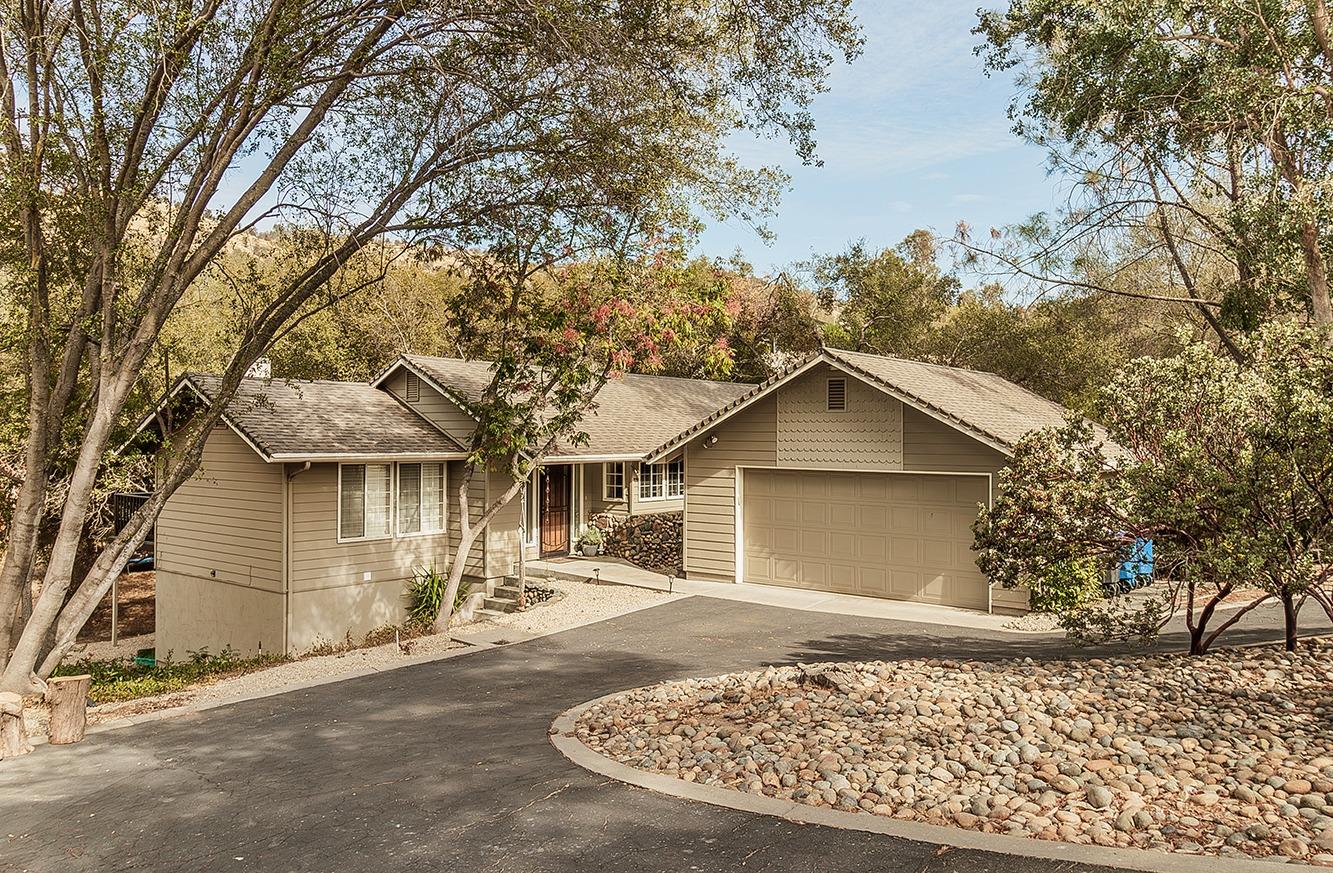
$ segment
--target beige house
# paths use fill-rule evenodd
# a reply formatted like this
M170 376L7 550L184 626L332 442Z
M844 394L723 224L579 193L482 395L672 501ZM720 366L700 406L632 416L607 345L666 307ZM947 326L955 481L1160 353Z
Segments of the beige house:
M651 463L684 451L686 478L684 569L687 578L768 584L1003 612L1027 611L1026 592L993 587L974 565L972 526L979 504L991 504L996 473L1005 466L1017 441L1030 430L1063 424L1069 411L996 375L899 359L828 349L794 365L661 445L644 458Z
M475 591L492 592L516 571L520 549L530 558L566 556L592 516L684 512L683 569L688 578L791 586L992 611L1025 611L1025 594L992 587L974 566L971 529L979 504L990 504L996 476L1025 432L1062 423L1067 410L992 374L826 349L759 386L635 374L607 383L581 427L589 439L544 458L523 500L514 500L493 520L467 557L466 576ZM446 565L460 539L454 493L475 421L466 411L490 381L489 363L404 355L369 384L248 379L206 444L202 469L167 502L156 529L157 648L178 658L198 649L299 652L403 620L405 587L415 568ZM507 474L476 475L470 495L474 514L509 485ZM175 389L208 400L217 386L215 378L189 374Z
M489 363L412 356L399 359L371 384L248 378L205 444L202 467L166 504L156 527L157 650L177 658L202 650L304 652L322 643L334 643L404 619L404 591L416 567L446 567L461 538L454 486L463 474L474 421L465 410L490 381ZM622 517L684 509L683 450L650 465L642 462L647 451L753 388L749 385L629 374L606 385L582 427L588 442L561 447L544 459L524 500L514 500L492 521L467 558L469 590L489 595L516 571L520 541L528 558L566 556L593 515L604 513ZM474 519L510 483L507 474L475 475L469 494ZM213 398L217 378L193 374L181 378L171 397Z

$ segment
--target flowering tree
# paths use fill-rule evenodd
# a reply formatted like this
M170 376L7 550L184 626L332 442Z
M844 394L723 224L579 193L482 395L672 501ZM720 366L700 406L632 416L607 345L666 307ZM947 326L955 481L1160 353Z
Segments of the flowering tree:
M1001 475L994 507L983 512L975 528L980 567L1005 586L1026 585L1036 592L1067 589L1069 565L1081 562L1107 570L1136 538L1154 539L1158 584L1150 597L1114 598L1093 606L1069 602L1057 611L1070 633L1087 640L1154 635L1170 617L1183 611L1190 632L1192 653L1201 653L1250 610L1273 598L1284 608L1287 647L1296 646L1299 608L1307 597L1328 605L1330 572L1324 553L1333 537L1333 359L1324 330L1278 322L1242 342L1246 365L1204 344L1190 345L1174 358L1135 360L1101 396L1100 412L1122 452L1098 445L1088 424L1074 421L1060 431L1031 433L1017 449L1012 467ZM1251 587L1259 593L1214 626L1218 606L1231 595Z
M449 561L446 587L435 629L446 630L471 547L497 513L518 496L536 465L558 447L578 446L588 440L578 425L595 408L598 391L628 370L652 372L661 368L667 356L679 354L701 361L706 375L725 376L732 366L732 354L725 342L715 339L735 315L733 288L720 277L710 283L699 283L678 245L650 238L641 252L569 264L535 256L526 234L512 247L477 260L465 292L453 301L465 346L494 361L490 380L481 397L465 403L477 422L471 437L467 467L456 487L455 499L461 538ZM475 475L489 471L505 472L510 483L477 513L469 499Z
M593 247L623 229L684 220L686 202L753 218L772 202L774 174L740 167L725 150L725 135L739 127L787 135L803 159L814 154L809 106L836 55L853 56L860 45L847 0L668 0L662 3L505 0L448 4L343 0L298 4L282 0L192 0L162 8L112 0L92 8L75 0L7 1L0 18L0 217L8 232L0 252L6 318L23 356L9 376L25 385L22 466L0 577L0 692L39 691L168 498L197 468L204 441L253 361L303 316L378 281L393 253L421 243L443 251L490 246L515 210L535 209ZM253 294L230 335L236 338L214 401L174 435L152 498L82 571L75 558L108 450L131 423L130 405L165 325L187 292L248 229L276 223L289 233L281 268ZM31 610L17 610L24 592L37 589Z

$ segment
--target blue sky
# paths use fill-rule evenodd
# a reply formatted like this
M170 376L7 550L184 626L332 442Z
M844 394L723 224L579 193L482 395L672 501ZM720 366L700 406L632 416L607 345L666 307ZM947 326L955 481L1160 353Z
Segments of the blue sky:
M852 66L840 65L814 109L822 167L802 167L785 141L738 140L734 148L746 163L777 164L792 175L791 187L769 226L777 240L768 245L742 222L711 223L698 243L701 253L726 257L738 250L764 274L817 254L833 252L862 237L875 246L892 246L916 228L928 228L948 237L960 219L982 232L1057 207L1064 185L1046 174L1043 151L1021 142L1012 134L1006 112L1016 87L1010 75L987 78L973 49L980 39L971 33L979 0L857 0L856 7L866 38L865 52Z

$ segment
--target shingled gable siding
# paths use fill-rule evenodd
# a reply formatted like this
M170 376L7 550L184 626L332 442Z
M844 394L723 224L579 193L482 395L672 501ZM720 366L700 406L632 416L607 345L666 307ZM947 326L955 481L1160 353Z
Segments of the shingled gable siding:
M320 463L290 479L290 550L291 624L289 650L297 654L324 642L340 642L349 635L355 640L376 627L402 622L405 614L405 590L415 568L434 565L443 572L460 539L454 488L463 471L461 462L449 462L447 476L446 533L338 543L337 534L338 464ZM483 545L479 540L470 554L467 569L468 576L481 576ZM484 482L470 494L474 514L479 514L484 497Z
M407 401L406 383L408 371L401 366L382 386L388 390L414 410L465 445L469 443L476 425L475 420L442 394L423 381L420 384L418 400L413 402Z
M778 390L777 439L778 463L783 466L840 469L857 468L903 469L903 405L872 386L831 367L822 366ZM846 386L846 410L828 411L827 385L830 378L844 379Z
M240 652L283 650L283 591L282 568L283 491L281 465L268 465L228 427L218 426L205 443L201 469L170 497L156 524L156 646L160 657L184 658L192 651L219 652L228 646Z

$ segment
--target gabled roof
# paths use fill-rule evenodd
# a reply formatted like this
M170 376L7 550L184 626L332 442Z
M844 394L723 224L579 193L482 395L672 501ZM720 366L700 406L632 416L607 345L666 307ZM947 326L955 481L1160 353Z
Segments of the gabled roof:
M267 462L426 457L434 458L465 457L464 447L388 393L361 382L314 381L244 378L234 398L228 403L222 419ZM217 376L191 373L183 376L172 393L187 387L207 402L214 402L221 380Z
M628 374L609 380L595 398L595 407L577 426L588 438L586 445L559 445L550 457L591 460L635 460L721 407L750 392L755 386L749 384L638 374ZM405 355L371 384L381 385L399 365L405 366L466 410L467 403L479 400L492 379L491 362L412 355Z
M734 415L823 362L849 374L1009 456L1020 439L1032 430L1063 425L1071 413L1067 408L1034 393L996 374L910 360L827 348L797 362L651 451L645 459L655 460L669 454L700 433ZM1094 425L1097 437L1112 445L1106 429Z

